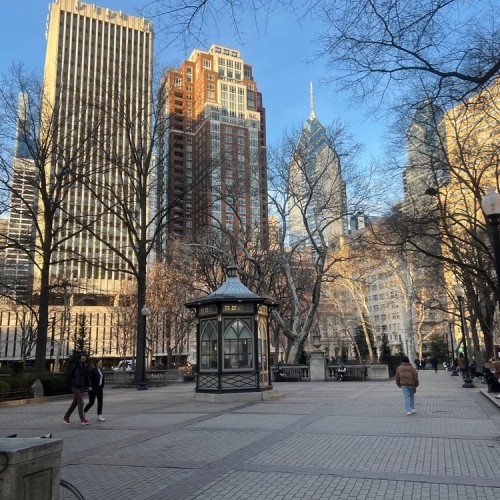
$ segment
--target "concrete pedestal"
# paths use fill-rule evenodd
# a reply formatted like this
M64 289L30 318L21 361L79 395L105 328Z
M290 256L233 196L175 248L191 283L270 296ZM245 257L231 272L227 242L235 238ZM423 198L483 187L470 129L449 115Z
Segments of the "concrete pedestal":
M0 499L5 500L59 500L60 467L62 447L62 439L16 438L0 438Z
M310 382L316 382L320 381L323 382L326 380L325 375L325 360L324 353L320 350L311 352L310 357Z

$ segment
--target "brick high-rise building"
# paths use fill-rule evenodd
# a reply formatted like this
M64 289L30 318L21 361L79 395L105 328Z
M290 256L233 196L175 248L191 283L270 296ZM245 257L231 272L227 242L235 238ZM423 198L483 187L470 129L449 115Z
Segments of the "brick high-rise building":
M159 251L164 250L168 237L193 239L209 227L233 231L246 230L251 232L253 238L267 237L268 227L265 111L257 83L254 79L251 65L245 63L238 50L213 44L208 51L194 50L190 56L179 68L167 71L164 78L168 93L166 109L169 119L169 126L165 133L164 147L168 149L168 160L158 179L159 199L173 205L172 217Z

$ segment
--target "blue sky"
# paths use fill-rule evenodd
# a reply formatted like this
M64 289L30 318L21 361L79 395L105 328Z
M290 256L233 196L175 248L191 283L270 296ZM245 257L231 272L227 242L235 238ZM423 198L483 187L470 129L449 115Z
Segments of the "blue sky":
M268 21L266 30L258 35L250 22L245 28L246 34L243 42L234 37L231 29L222 22L207 46L194 46L184 49L173 47L163 49L160 37L157 37L156 50L161 52L161 63L170 66L178 66L190 53L193 48L208 49L213 42L240 50L244 60L252 65L255 78L263 95L267 119L268 144L277 141L285 129L302 125L309 115L309 82L314 81L316 115L324 125L329 125L333 120L341 119L356 142L364 144L365 150L362 159L367 160L370 155L379 156L381 152L381 140L385 125L367 117L363 108L353 108L348 105L348 96L337 93L332 85L328 86L321 83L326 71L325 61L319 60L311 63L315 49L313 38L318 25L306 19L300 26L291 15L282 13L272 15ZM23 62L28 68L42 70L45 56L45 31L49 0L16 0L16 2L2 2L0 25L0 72L6 71L13 62ZM93 3L133 15L145 0L100 0Z

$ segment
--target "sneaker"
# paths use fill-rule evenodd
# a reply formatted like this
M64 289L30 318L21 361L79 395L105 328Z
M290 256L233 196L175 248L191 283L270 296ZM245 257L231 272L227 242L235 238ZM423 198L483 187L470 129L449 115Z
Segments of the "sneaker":
M407 412L407 415L411 415L412 413L411 412Z
M87 419L83 419L82 421L81 419L81 425L89 425L89 421Z
M98 415L97 420L98 421L103 421L107 420L101 415Z
M70 424L70 419L68 418L63 418L63 423L66 424Z
M412 409L411 412L413 414L415 414L415 409Z

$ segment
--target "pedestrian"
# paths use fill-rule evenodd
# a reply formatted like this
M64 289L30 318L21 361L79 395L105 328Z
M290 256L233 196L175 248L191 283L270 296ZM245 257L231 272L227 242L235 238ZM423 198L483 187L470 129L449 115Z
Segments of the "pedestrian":
M461 354L458 359L458 368L460 371L462 376L465 377L466 367L465 359L463 355L464 354Z
M427 361L425 357L423 357L420 364L421 364L421 369L423 370L427 369L426 368Z
M94 366L90 372L90 382L92 389L89 393L89 400L87 404L84 409L85 418L88 411L94 404L96 397L97 399L97 421L106 421L102 414L103 406L103 396L104 378L104 374L102 370L103 363L102 359L101 359L94 363Z
M420 370L420 362L419 358L415 358L414 362L415 364L416 369L419 370Z
M495 376L493 372L488 368L484 368L483 375L484 380L486 383L488 388L487 391L489 393L496 393L500 392L500 383Z
M433 356L430 361L431 365L437 375L438 367L438 361L436 357L434 356Z
M88 371L86 363L86 355L82 352L79 357L78 362L71 366L69 370L69 376L71 387L73 394L73 400L63 419L63 423L70 424L70 417L75 408L78 407L78 411L82 426L90 424L85 417L83 409L84 405L83 396L86 390L92 391L90 384Z
M477 364L474 358L470 364L469 371L471 377L474 378L477 376Z
M404 405L407 415L415 414L415 397L416 389L419 384L418 372L411 364L407 356L403 356L401 365L396 369L396 385L402 389Z

